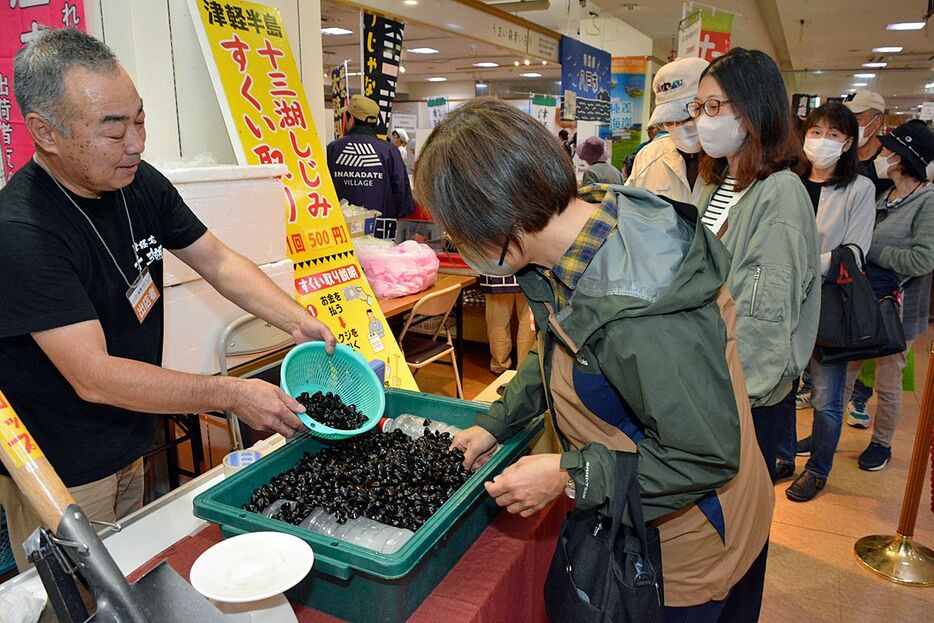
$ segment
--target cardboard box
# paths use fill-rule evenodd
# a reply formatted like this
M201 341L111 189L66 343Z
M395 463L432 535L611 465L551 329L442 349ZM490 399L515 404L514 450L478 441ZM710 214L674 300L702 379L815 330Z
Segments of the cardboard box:
M226 299L204 280L200 279L181 284L165 287L163 291L164 303L165 333L163 353L163 368L198 374L217 374L220 369L218 358L218 342L221 334L228 324L246 313L236 305ZM293 265L290 259L284 259L260 267L280 288L291 296L294 292L294 280Z
M287 201L282 184L278 177L287 173L284 165L255 165L247 166L225 165L177 169L165 169L161 171L173 183L188 206L220 240L258 265L276 262L286 254L286 209ZM163 286L173 286L200 279L199 275L171 253L166 253Z

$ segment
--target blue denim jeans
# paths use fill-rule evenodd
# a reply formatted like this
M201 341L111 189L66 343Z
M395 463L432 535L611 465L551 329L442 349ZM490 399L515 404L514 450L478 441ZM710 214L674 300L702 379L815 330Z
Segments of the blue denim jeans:
M811 455L805 468L821 478L827 478L831 471L834 457L841 433L845 403L847 364L822 365L812 358L810 365L812 380L811 404L813 408L813 422L811 438Z

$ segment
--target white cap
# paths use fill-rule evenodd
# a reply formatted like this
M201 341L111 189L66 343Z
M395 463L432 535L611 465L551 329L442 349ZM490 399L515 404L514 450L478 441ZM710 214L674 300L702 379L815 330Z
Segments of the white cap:
M880 112L885 112L885 100L878 93L868 90L859 90L846 96L844 103L854 114L858 114L870 109L874 109Z
M656 105L649 122L649 126L666 122L681 121L690 118L685 106L697 95L700 76L709 64L707 60L697 57L690 57L675 60L663 66L656 75L653 81L653 91L656 97Z
M396 133L403 143L408 143L409 139L408 134L406 130L401 128L395 128L391 131Z

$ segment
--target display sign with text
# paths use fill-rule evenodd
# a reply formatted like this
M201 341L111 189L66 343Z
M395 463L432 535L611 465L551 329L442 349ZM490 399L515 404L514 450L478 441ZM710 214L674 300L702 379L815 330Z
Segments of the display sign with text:
M86 31L83 1L43 0L0 0L0 79L0 158L2 162L0 169L0 179L9 179L34 153L33 144L14 98L13 69L14 57L21 47L33 39L45 28L56 28L71 27Z
M362 33L362 93L367 97L377 102L380 108L380 113L376 128L378 136L385 138L391 125L392 106L395 96L401 58L404 28L404 23L363 11L361 15L363 24Z
M701 8L695 11L687 18L681 28L679 38L678 56L682 58L689 57L699 57L711 61L727 53L731 47L731 36L734 14L718 9Z
M562 109L562 118L566 120L591 121L610 123L610 85L611 57L609 53L567 36L561 39L562 87L564 98Z
M189 0L189 7L225 121L240 165L282 163L289 171L282 179L285 192L283 207L287 213L287 251L295 266L295 295L300 304L330 327L340 342L359 350L369 361L382 360L386 365L386 381L389 386L417 389L412 376L358 262L328 169L281 17L277 9L243 0L210 1Z

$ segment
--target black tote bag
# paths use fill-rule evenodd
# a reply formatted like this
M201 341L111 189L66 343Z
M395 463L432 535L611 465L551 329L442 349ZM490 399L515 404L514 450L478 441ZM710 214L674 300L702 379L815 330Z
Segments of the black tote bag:
M639 487L636 477L638 459L636 454L617 452L616 487L611 503L611 518L603 517L597 509L573 511L567 514L545 582L545 607L551 623L665 623L661 552L658 529L644 523ZM622 523L623 516L628 516L632 528Z
M855 245L841 245L832 252L830 267L821 289L821 308L816 345L825 349L864 351L884 345L886 338L878 301L864 269L866 262L861 249ZM859 264L850 248L859 253Z

